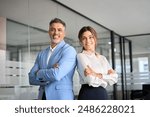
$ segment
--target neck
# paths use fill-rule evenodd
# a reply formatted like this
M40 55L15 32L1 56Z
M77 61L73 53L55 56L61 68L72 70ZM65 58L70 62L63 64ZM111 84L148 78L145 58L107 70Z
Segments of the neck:
M57 45L56 43L52 43L50 44L52 49Z
M87 54L92 54L96 52L93 50L84 50Z

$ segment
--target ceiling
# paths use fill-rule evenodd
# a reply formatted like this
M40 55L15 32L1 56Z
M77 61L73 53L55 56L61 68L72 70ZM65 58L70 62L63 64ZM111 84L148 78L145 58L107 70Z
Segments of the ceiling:
M58 1L72 9L82 14L96 22L103 25L108 28L123 36L130 35L142 34L146 33L150 33L150 0L56 0Z
M68 36L77 35L77 33L79 29L81 24L86 26L89 22L90 21L84 19L77 20L81 23L79 24L76 23L76 16L72 16L66 12L66 9L62 8L58 8L58 5L54 4L52 4L58 2L69 8L90 19L98 23L120 35L124 36L133 35L146 34L150 34L150 22L149 24L150 18L150 0L54 0L52 1L56 1L52 3L51 0L0 0L0 16L8 18L21 23L24 24L39 28L39 29L46 30L48 29L48 23L51 17L52 18L58 16L62 18L63 17L68 22L67 26L69 27ZM132 40L133 44L133 52L149 53L150 45L150 37L149 35L147 36L132 37L128 37L128 39ZM19 35L19 33L22 35L22 42L25 41L25 37L23 37L23 33L26 36L26 34L30 30L26 29L25 28L26 32L21 30L23 30L24 29L18 26L18 30L14 30L15 27L13 27L9 30L13 31L17 31L15 33ZM46 36L40 33L34 31L30 31L34 33L35 37L46 38ZM14 43L15 45L15 42L19 41L19 38L17 39L16 35L12 35L10 37L14 37L14 38L13 42L11 39L10 43ZM72 28L71 29L72 25L78 25L78 27L76 28ZM66 14L62 17L62 12ZM38 40L39 42L42 40ZM77 37L72 37L75 38Z
M112 30L118 34L122 35L123 36L128 36L127 39L132 40L133 50L133 54L140 53L150 53L150 8L150 0L57 0L57 1L66 6L78 12L83 15L100 24L101 24L111 30ZM141 35L144 34L149 34L149 35L143 36L139 36L129 37L129 36L136 35Z

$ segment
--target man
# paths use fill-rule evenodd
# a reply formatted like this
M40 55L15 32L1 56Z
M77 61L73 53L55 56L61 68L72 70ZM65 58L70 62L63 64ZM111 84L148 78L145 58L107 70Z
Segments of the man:
M36 60L34 65L29 73L29 81L31 85L38 85L40 86L39 91L39 99L48 100L70 100L74 99L73 88L73 77L76 65L76 52L74 48L68 44L66 44L64 40L65 34L66 25L65 24L61 19L56 18L52 20L51 20L49 24L49 35L51 40L50 45L49 47L39 53Z

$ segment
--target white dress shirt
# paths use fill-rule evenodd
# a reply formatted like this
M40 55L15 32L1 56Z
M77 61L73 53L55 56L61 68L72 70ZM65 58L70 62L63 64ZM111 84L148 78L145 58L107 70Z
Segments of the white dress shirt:
M101 86L105 88L106 88L107 84L112 85L117 82L118 78L118 75L116 73L112 74L108 74L108 70L112 69L105 56L104 58L104 56L97 53L88 54L86 51L82 51L84 52L78 54L77 57L77 68L79 75L80 79L80 83L83 84L89 84L89 86L97 87ZM96 73L100 73L102 74L102 78L99 78L91 75L89 76L85 76L84 73L85 67L86 69L88 64Z
M52 49L50 45L50 49L48 53L47 60L47 66L49 61L49 60L52 53L56 47L56 46L53 48Z

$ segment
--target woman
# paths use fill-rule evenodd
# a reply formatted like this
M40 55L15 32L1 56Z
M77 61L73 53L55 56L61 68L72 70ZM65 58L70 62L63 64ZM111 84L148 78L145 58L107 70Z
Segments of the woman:
M108 99L107 93L106 89L105 89L107 85L112 85L117 82L118 75L116 73L111 67L106 58L95 51L96 49L97 40L97 36L96 32L93 28L89 26L86 26L80 29L78 36L79 40L83 48L83 51L77 55L77 67L80 78L80 82L82 85L82 86L79 93L78 99L81 100L104 100Z

